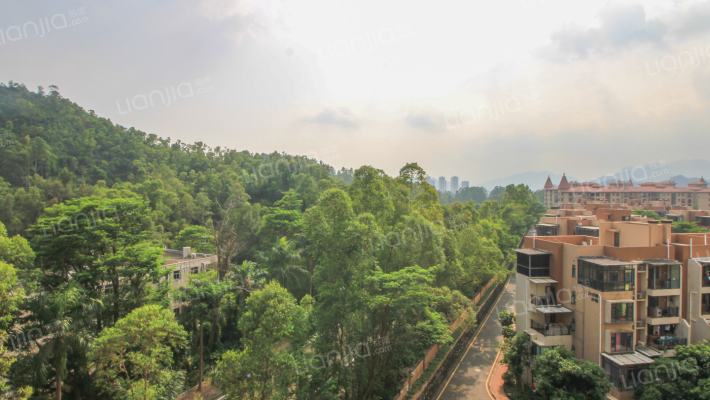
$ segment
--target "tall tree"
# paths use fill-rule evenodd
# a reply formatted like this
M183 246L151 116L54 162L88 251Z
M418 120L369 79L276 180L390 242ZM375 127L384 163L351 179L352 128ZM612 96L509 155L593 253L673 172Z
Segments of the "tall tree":
M16 358L6 350L7 333L12 327L18 314L20 302L24 296L24 292L22 288L19 284L15 270L10 264L0 261L0 394L4 398L16 400L24 400L31 395L33 391L30 387L25 387L14 390L8 383L6 377L11 365L16 361ZM1 223L0 228L4 229Z
M95 374L98 382L120 397L133 400L145 400L160 399L174 385L181 385L181 375L174 370L175 364L173 353L185 347L187 333L175 320L172 312L157 305L148 305L135 310L117 322L115 326L102 331L95 341L89 356L96 368Z
M257 230L260 222L259 211L248 203L249 196L244 191L243 187L236 182L232 187L228 197L224 203L217 202L219 209L211 228L215 241L215 246L218 259L218 266L219 278L223 279L229 270L231 261L237 253L245 248Z
M611 384L605 371L598 365L585 360L577 359L571 351L563 346L559 346L554 349L548 351L536 358L532 371L539 395L543 398L554 400L605 400L611 388Z
M276 282L272 281L261 290L252 294L247 300L246 313L240 318L239 327L245 333L243 351L226 351L218 365L216 375L218 385L222 388L229 399L253 399L264 400L289 398L293 390L296 373L292 345L298 331L305 329L305 314L290 294Z
M288 241L286 237L282 237L268 252L259 253L259 258L266 267L271 278L277 280L281 285L292 293L303 288L303 282L308 273L300 264L301 260L300 252L296 247L296 243L292 241Z
M697 344L685 346L676 346L675 350L676 354L673 358L662 357L655 359L645 372L641 372L635 378L623 383L630 387L638 382L644 382L636 388L635 399L644 400L679 399L690 400L702 400L707 399L710 392L710 371L707 367L710 362L710 346L706 340ZM649 376L653 378L649 382Z
M76 282L69 282L53 289L51 292L43 292L30 300L29 307L30 313L28 326L52 333L37 341L39 349L36 355L36 376L38 382L47 382L50 378L49 371L53 370L56 400L61 400L64 382L69 378L75 387L82 371L73 370L69 371L67 367L67 361L70 356L80 359L79 367L83 370L87 369L86 354L94 331L93 318L102 307L100 302L88 296L85 289ZM73 393L80 397L80 393Z

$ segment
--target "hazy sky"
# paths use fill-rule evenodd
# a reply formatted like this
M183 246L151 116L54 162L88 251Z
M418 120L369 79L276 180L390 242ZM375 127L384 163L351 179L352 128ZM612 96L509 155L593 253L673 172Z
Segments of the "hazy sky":
M455 175L474 184L519 172L548 170L585 179L615 172L621 167L665 160L708 158L710 141L710 1L668 1L614 2L553 0L441 1L237 0L7 1L0 8L0 80L21 82L30 87L57 85L62 95L116 123L166 137L256 152L283 152L315 156L338 168L371 164L393 175L407 162L417 161L431 176Z

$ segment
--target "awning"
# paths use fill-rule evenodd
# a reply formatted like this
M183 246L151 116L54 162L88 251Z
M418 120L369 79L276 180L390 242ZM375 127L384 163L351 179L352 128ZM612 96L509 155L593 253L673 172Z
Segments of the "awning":
M648 357L655 358L653 357L658 357L662 355L662 353L652 348L644 346L636 346L636 351Z
M603 356L616 364L620 366L628 366L641 365L653 363L654 360L638 352L633 353L612 355L604 353L602 353Z
M545 314L570 313L574 311L562 306L543 306L541 307L535 307L536 310Z
M543 284L558 283L556 280L549 278L530 278L529 281L536 284Z

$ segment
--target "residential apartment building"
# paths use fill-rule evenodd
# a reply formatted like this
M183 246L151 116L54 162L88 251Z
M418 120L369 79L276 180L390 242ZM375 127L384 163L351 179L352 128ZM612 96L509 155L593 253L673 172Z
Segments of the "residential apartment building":
M447 182L445 177L440 175L438 183L439 182L437 190L443 192L445 192L447 189Z
M451 181L451 186L450 190L452 193L456 193L458 191L459 187L459 180L458 176L452 176Z
M469 188L469 181L462 181L461 184L461 189Z
M680 206L692 208L697 205L701 209L710 209L710 190L703 177L697 182L689 183L687 187L677 187L675 182L667 181L656 183L648 182L636 186L630 179L625 182L620 181L612 182L605 186L592 182L569 182L564 174L558 185L554 186L549 176L544 186L544 204L548 207L556 207L566 203L571 204L579 204L589 201L621 205L642 205L647 202L663 202L669 206Z
M517 330L531 335L532 353L538 355L560 344L572 350L578 358L599 364L608 374L613 384L611 397L622 400L631 399L638 382L638 372L646 367L657 357L674 356L674 347L710 339L710 247L707 243L707 234L672 234L670 220L661 221L638 219L627 210L610 208L606 205L588 204L589 208L565 210L558 215L542 217L548 221L537 225L538 231L556 228L561 235L525 237L523 248L517 251L516 296ZM556 217L556 224L550 222Z
M178 250L164 249L164 256L165 261L164 268L170 271L167 278L170 286L179 288L187 285L189 275L191 275L207 271L217 267L218 259L216 255L197 253L192 253L190 247L185 247L182 251ZM171 301L171 308L176 315L179 315L181 307L184 303L183 299L179 297Z

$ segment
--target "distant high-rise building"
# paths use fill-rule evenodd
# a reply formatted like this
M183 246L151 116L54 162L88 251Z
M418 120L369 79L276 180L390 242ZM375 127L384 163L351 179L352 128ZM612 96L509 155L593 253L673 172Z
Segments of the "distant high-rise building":
M446 179L444 176L440 176L439 179L439 184L437 189L442 192L445 192L447 187L447 184Z
M453 176L451 179L451 191L452 193L456 193L458 190L458 176Z
M461 184L461 189L469 188L469 181L462 181Z
M435 182L435 178L430 177L432 176L426 175L425 179L427 183L428 183L434 187L435 189L436 187Z

